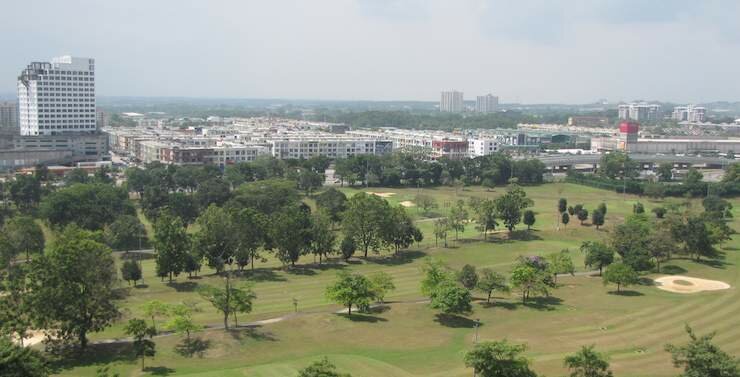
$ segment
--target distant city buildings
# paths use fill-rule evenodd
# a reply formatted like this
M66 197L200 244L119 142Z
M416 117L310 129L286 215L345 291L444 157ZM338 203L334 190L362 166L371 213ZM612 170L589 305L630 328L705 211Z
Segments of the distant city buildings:
M69 132L96 132L95 81L95 68L94 59L63 56L55 58L50 62L33 62L26 67L18 78L18 92L20 133L25 136L40 135L52 135Z
M18 107L16 102L0 102L0 128L4 129L8 129L15 130L18 128Z
M618 115L620 120L631 120L639 122L650 122L660 120L661 116L661 107L657 104L651 104L644 102L638 103L622 104L618 106Z
M702 107L698 107L693 105L688 105L686 106L680 106L674 107L671 119L678 121L684 121L700 123L705 121L706 117L706 108Z
M573 116L568 118L568 126L581 127L604 127L609 125L609 121L608 117L596 116Z
M464 103L464 97L463 92L456 91L445 91L441 92L441 96L439 108L440 112L458 113L463 111Z
M476 97L476 112L481 113L490 113L498 111L499 100L498 96L495 96L491 94L485 95Z

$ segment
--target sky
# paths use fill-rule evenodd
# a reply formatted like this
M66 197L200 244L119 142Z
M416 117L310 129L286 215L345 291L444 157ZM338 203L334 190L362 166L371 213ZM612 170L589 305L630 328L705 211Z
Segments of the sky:
M603 98L613 102L640 99L683 103L721 100L740 101L740 0L559 0L212 0L3 0L0 28L0 93L14 93L18 74L30 61L48 61L52 56L69 55L96 58L97 95L112 96L159 96L358 100L438 100L440 90L453 89L463 91L467 100L489 92L499 96L504 103L591 103Z

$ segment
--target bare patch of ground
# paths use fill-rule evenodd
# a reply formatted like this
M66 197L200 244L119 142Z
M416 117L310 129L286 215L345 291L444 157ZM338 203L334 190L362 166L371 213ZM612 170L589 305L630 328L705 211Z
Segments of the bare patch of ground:
M413 207L416 205L411 201L406 200L408 201L403 201L399 203L401 206L406 207Z
M367 194L374 195L384 198L392 197L392 196L396 195L396 193L390 192L366 192Z
M711 291L728 289L732 286L724 282L720 281L703 279L677 275L672 275L654 279L657 288L675 293L684 293L682 294L695 293L705 291Z

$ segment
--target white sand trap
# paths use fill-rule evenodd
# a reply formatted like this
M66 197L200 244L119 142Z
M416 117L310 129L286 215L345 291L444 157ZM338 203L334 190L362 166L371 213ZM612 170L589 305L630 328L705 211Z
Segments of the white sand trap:
M412 207L416 205L411 201L403 201L399 203L399 204L404 207Z
M688 294L689 293L695 293L705 291L711 291L729 289L730 285L721 281L711 280L675 275L671 275L658 278L654 280L657 288L671 292Z
M23 344L26 348L40 343L45 340L46 337L44 332L39 330L33 330L28 333L31 337L25 338L24 337ZM14 337L13 341L20 345L20 340Z
M367 194L374 195L384 198L387 198L396 195L396 193L390 192L366 192Z

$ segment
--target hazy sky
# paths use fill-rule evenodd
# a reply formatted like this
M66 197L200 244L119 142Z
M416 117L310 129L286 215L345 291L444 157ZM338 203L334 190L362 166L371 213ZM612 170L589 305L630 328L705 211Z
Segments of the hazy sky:
M740 1L682 0L584 0L580 1L522 0L233 0L134 0L74 1L3 0L0 28L0 92L15 92L15 79L28 62L65 54L96 58L98 95L400 100L438 100L440 90L453 88L464 91L467 100L488 92L499 95L503 102L555 102L582 103L604 98L614 101L644 98L681 102L740 99Z

